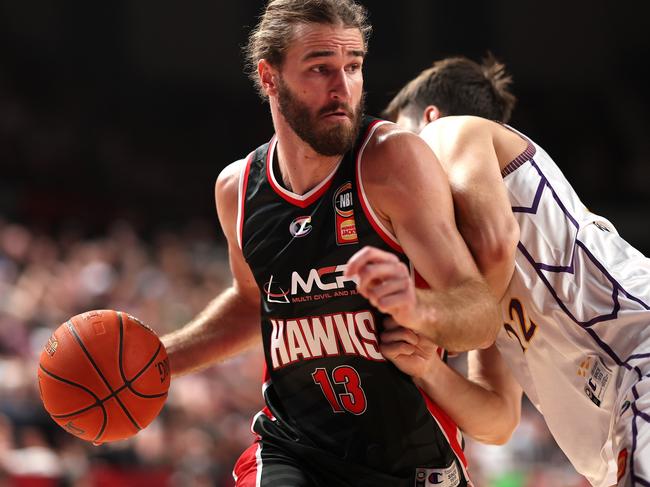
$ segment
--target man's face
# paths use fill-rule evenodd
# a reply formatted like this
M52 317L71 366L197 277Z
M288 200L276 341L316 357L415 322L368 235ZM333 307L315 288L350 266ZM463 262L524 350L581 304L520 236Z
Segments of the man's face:
M302 24L295 27L294 41L287 51L278 79L277 99L280 112L293 131L319 154L330 156L342 154L352 148L358 134L363 112L363 79L361 70L365 51L363 39L358 29L319 24Z

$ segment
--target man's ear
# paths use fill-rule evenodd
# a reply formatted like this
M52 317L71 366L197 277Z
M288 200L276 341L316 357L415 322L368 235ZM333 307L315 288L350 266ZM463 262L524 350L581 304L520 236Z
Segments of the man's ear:
M277 83L278 77L278 73L276 69L265 59L261 59L258 63L257 71L261 82L262 87L267 96L277 95L278 89Z
M442 114L436 105L428 105L425 109L423 113L423 120L425 125L438 119L441 118Z

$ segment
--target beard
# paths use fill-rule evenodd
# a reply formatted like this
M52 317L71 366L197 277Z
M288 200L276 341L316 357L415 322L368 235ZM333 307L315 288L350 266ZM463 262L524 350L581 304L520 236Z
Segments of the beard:
M334 101L319 109L315 113L293 93L281 78L278 85L278 99L280 111L294 132L317 153L324 156L334 156L344 154L353 148L358 137L364 110L365 93L363 93L359 103L354 110L346 103ZM318 120L323 116L336 111L344 111L350 119L350 124L342 123L329 127L322 127Z

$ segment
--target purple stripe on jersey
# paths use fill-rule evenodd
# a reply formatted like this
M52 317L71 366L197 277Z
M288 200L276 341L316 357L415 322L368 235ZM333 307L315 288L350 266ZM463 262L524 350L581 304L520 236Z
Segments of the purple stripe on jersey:
M650 357L650 353L645 353L641 354L636 354L629 356L626 362L637 359L646 358Z
M632 429L633 437L632 448L630 454L630 476L635 484L633 485L641 485L650 487L650 482L647 481L639 477L635 474L634 461L635 454L637 447L638 428L637 425L637 417L643 418L646 422L650 422L650 416L647 414L639 410L633 402L632 405L633 416L632 421ZM636 400L639 396L635 385L632 390Z
M646 421L650 423L650 415L640 410L637 410L638 414L637 415Z
M572 321L587 331L597 343L618 365L622 365L627 369L636 371L641 379L642 373L637 367L633 367L627 363L629 359L623 362L616 354L590 327L597 323L617 319L620 308L619 293L650 311L650 306L625 290L622 286L605 268L588 249L585 244L576 238L572 251L571 260L569 266L559 266L536 262L521 241L518 245L518 249L530 263L555 300L558 305ZM587 321L580 321L570 312L542 271L558 273L563 272L571 274L575 274L574 261L578 247L602 273L612 285L612 296L613 310L608 314L598 316ZM536 191L535 197L530 207L512 207L513 213L525 213L536 214L544 189L548 187L555 201L566 217L579 232L580 226L565 206L537 163L531 157L530 162L540 176L540 183Z
M546 180L542 177L538 186L532 205L530 207L516 206L512 206L512 212L536 214L542 194L546 184Z
M573 264L567 267L551 266L537 263L521 242L518 242L518 248L527 259L536 271L539 277L544 283L554 298L557 303L561 308L575 323L584 328L588 328L596 323L609 320L616 318L620 307L618 300L618 290L614 282L612 282L614 288L612 296L613 302L613 308L611 313L598 316L587 321L580 321L571 313L565 304L560 298L552 285L541 271L546 270L553 272L562 272L574 274Z
M637 442L638 430L636 422L637 415L636 414L638 411L633 402L632 407L633 412L632 423L632 436L633 436L629 462L630 464L630 476L633 480L635 478L634 465L634 458L637 446Z
M523 152L504 167L501 172L502 178L513 172L519 167L528 161L532 159L536 152L536 148L531 141L524 137L523 137L528 143L526 148Z

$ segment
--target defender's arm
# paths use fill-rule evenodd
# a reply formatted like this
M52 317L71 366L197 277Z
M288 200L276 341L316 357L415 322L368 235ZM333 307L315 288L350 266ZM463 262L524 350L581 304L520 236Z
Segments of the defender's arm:
M359 276L359 291L382 311L392 315L400 324L425 335L441 346L454 351L461 351L488 346L493 343L500 325L496 301L477 269L471 254L456 227L451 193L446 176L433 152L420 137L390 127L378 136L378 140L364 158L362 173L365 190L372 206L384 224L397 238L401 246L417 271L430 286L430 290L415 290L409 279L408 270L398 264L396 256L368 247L363 249L350 260L346 273Z

